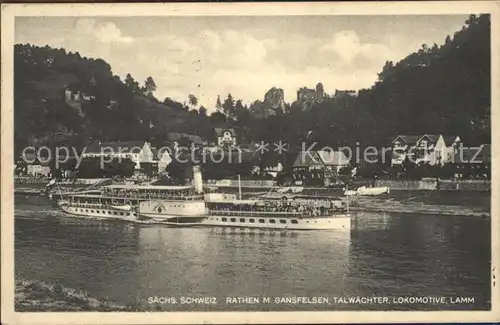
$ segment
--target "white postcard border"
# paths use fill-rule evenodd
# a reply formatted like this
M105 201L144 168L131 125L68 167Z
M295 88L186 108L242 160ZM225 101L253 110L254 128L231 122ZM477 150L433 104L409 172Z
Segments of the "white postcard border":
M492 248L491 311L425 311L403 312L396 311L378 312L365 311L299 312L117 312L101 313L94 312L34 313L14 313L13 295L14 291L14 253L13 249L14 233L14 211L13 200L14 186L12 169L13 163L13 63L14 21L16 16L148 16L257 15L415 15L431 15L485 13L491 13L492 104L491 111L493 160L491 166L500 166L500 116L499 112L500 96L499 36L500 26L500 2L463 1L459 2L403 2L311 3L270 3L138 4L2 4L1 57L1 149L1 203L2 218L1 223L2 322L16 324L71 324L75 323L96 324L134 324L139 323L162 324L183 323L187 324L204 323L279 323L396 322L479 322L500 320L499 305L500 301L499 242L500 226L498 218L500 200L498 196L500 173L496 168L492 168L491 216Z

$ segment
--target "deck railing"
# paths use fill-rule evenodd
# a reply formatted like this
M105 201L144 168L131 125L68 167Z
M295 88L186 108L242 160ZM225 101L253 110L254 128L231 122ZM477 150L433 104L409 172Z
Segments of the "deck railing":
M181 195L169 196L170 195L140 194L126 194L120 193L116 194L110 193L106 193L100 196L101 198L106 199L118 199L141 200L173 200L187 201L198 200L202 200L204 199L203 195L189 195L185 196ZM86 197L96 197L91 195L79 194L81 195L75 195L73 196Z
M276 217L287 218L291 217L300 218L324 218L333 217L337 214L344 214L347 212L343 210L334 210L330 211L320 214L315 215L306 211L301 212L293 211L295 212L281 211L259 211L253 210L249 211L235 210L209 210L209 214L213 216L222 216L237 217L242 216L246 217L250 216L259 217Z

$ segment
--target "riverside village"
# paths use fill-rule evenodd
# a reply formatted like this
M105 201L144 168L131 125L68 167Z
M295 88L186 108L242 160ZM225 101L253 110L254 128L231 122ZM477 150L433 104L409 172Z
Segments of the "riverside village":
M127 20L43 18L39 21L27 17L17 18L14 52L14 158L16 311L226 311L351 310L486 310L491 307L490 287L491 167L490 18L488 14L428 18L405 16L390 18L402 26L393 40L414 38L415 47L385 43L365 27L377 25L383 35L393 26L381 16L356 17L357 27L342 17L326 30L328 37L311 27L316 43L305 42L302 16L278 23L267 17L254 18L286 39L296 37L295 46L260 38L250 20L229 18L223 29L219 18L189 18L193 25L184 31L173 31L168 16L153 22L173 36L162 45L133 28L145 23L140 17ZM68 23L74 25L74 40L55 41ZM33 32L41 21L55 33L50 38ZM367 74L371 79L364 84L353 81ZM327 17L317 17L314 26L325 24Z

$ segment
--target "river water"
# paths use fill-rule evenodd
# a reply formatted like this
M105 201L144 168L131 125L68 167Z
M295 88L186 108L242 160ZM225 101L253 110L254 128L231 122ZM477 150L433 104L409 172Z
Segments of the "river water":
M40 280L86 291L90 296L104 298L142 310L221 310L244 311L319 310L490 310L490 219L421 215L358 214L352 219L352 232L321 231L287 232L232 231L219 228L171 228L164 226L139 225L116 221L88 220L70 217L49 206L43 197L16 197L15 217L15 274L17 279ZM411 301L409 297L445 297L445 302ZM386 301L350 301L341 299L381 296ZM284 297L306 297L301 301L287 301ZM204 303L192 303L192 298L205 298ZM235 301L245 297L255 297L253 301ZM311 303L315 297L323 299L322 303ZM467 301L457 302L458 297L465 297ZM271 298L269 303L263 301L264 297Z

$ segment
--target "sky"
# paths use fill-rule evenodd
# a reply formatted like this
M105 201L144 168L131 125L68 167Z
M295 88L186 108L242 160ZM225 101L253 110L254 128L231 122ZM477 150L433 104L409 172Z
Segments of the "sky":
M285 95L285 101L291 103L296 99L296 92L301 87L314 88L319 81L324 85L325 92L332 94L337 89L350 89L357 90L370 87L375 81L385 62L389 60L398 61L420 48L422 44L442 44L446 36L460 30L468 15L449 15L367 16L358 15L354 16L192 16L118 17L17 17L15 23L15 42L63 48L90 58L101 58L110 64L114 74L124 78L128 72L142 84L149 75L153 78L157 86L155 96L162 101L166 96L181 102L187 101L189 93L199 97L199 103L213 113L218 94L223 100L229 94L247 104L259 99L263 100L266 91L273 87L283 88Z

